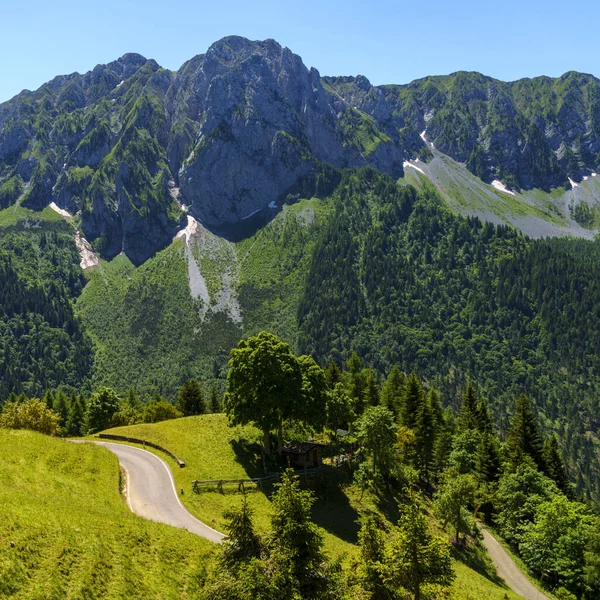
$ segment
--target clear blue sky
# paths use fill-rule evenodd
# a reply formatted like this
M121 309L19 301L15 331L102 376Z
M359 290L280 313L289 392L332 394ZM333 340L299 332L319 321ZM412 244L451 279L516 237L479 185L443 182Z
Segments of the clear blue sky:
M430 74L444 74L459 70L475 70L505 80L544 74L556 76L573 69L600 75L600 38L597 34L598 3L590 1L533 1L437 0L406 2L387 0L362 1L350 0L265 0L159 1L121 0L71 1L5 0L0 11L0 103L24 89L35 89L55 75L89 70L97 64L109 62L130 51L155 59L163 67L175 70L188 58L204 52L211 43L231 33L255 39L273 38L300 55L308 66L315 66L322 75L364 74L375 84L407 82Z

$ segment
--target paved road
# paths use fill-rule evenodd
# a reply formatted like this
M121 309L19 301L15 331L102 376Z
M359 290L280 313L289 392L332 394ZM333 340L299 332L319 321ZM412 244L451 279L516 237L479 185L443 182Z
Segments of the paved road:
M511 589L526 600L549 600L549 598L532 585L523 573L504 549L494 537L482 526L480 526L484 537L483 541L497 569L498 575L503 578Z
M135 514L150 520L165 523L175 527L182 528L219 544L225 536L197 519L184 508L178 496L171 471L167 463L154 454L140 448L126 445L106 442L91 442L105 447L117 456L120 464L127 473L127 484L126 495L128 506Z

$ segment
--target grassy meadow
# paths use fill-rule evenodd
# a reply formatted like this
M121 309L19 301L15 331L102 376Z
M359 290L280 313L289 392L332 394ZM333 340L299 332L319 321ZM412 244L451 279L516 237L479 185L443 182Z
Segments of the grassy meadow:
M194 598L203 578L208 558L214 548L211 543L185 531L138 518L129 511L120 493L120 473L116 457L105 449L89 445L78 445L31 432L0 430L0 598L29 600L98 599L165 599Z

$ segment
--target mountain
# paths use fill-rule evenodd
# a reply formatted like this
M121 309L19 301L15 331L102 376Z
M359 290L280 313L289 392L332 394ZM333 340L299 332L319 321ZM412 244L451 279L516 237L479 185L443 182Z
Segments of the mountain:
M445 405L456 406L461 389L469 378L487 395L500 432L506 432L515 396L524 391L535 400L542 430L556 433L579 491L600 499L599 427L600 254L594 236L600 223L600 179L598 175L597 79L580 74L504 83L470 72L429 78L403 86L372 86L365 77L324 78L275 41L253 42L235 36L220 41L173 73L134 53L85 74L58 77L35 92L23 92L0 107L0 269L6 293L0 295L0 403L12 392L42 395L46 388L94 389L105 384L124 394L132 387L143 396L171 396L191 376L222 388L230 350L240 338L268 329L283 337L298 352L310 353L321 363L345 363L353 352L382 379L396 364L438 389Z
M471 172L488 183L496 180L513 189L572 187L596 171L600 157L600 81L589 75L569 73L558 79L542 78L505 83L474 73L458 73L444 77L431 77L405 85L372 86L365 77L321 77L316 69L307 69L299 57L272 40L254 42L238 37L224 38L173 73L135 53L86 73L57 77L34 92L25 91L0 106L0 206L20 205L38 210L51 203L75 215L83 233L95 250L108 260L123 251L137 266L168 244L185 223L185 211L214 232L236 236L236 226L258 211L271 217L285 199L328 195L337 182L330 169L368 166L399 178L410 159L431 160L433 150L466 165ZM585 201L577 216L595 226L595 203Z

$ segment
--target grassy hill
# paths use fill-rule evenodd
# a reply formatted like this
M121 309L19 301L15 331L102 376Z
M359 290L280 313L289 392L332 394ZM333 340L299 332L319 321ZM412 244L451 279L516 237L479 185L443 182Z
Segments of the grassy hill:
M223 495L215 490L195 494L190 483L195 479L241 478L259 476L261 472L259 457L256 452L260 446L260 433L252 427L228 428L225 415L215 414L111 429L110 433L132 436L159 443L186 461L186 468L180 470L173 460L158 452L171 466L178 488L184 488L183 502L193 514L218 529L223 526L222 511L229 507L238 505L242 499L236 487L226 487ZM395 522L398 516L393 501L381 501L367 494L361 500L359 489L347 482L339 486L326 483L316 490L318 499L314 506L313 519L323 530L327 552L336 556L346 553L349 558L356 552L358 526L356 521L364 510L376 511L389 521ZM456 600L513 600L518 598L498 580L485 552L478 548L455 556L456 580L452 589L452 598ZM249 504L254 509L257 526L262 530L268 527L270 489L255 490L248 493ZM331 474L329 481L337 475Z
M88 445L77 445L31 432L0 430L0 587L0 598L35 600L66 599L165 599L192 598L204 572L206 558L213 551L210 543L187 532L138 518L129 511L119 492L120 476L116 457L104 449Z

